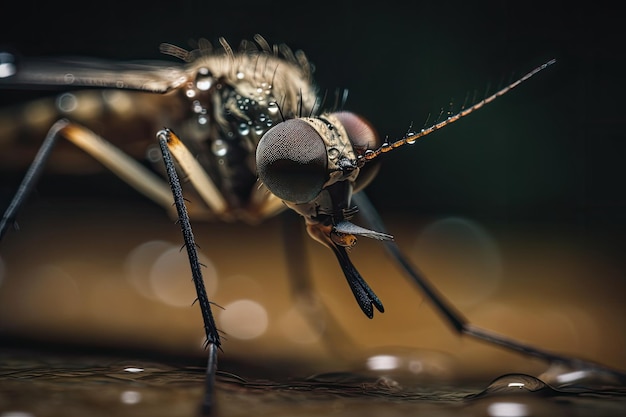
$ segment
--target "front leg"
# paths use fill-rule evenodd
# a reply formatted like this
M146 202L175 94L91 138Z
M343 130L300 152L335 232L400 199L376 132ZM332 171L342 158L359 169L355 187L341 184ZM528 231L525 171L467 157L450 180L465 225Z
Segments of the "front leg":
M180 183L169 147L181 142L172 131L166 129L157 133L157 137L161 150L178 215L178 221L180 225L191 268L193 281L196 289L197 297L203 319L206 338L206 344L208 351L208 360L206 373L204 398L201 411L203 415L210 415L214 412L215 406L214 396L217 365L217 353L221 343L220 336L216 326L211 307L211 303L208 298L204 284L201 268L194 238Z

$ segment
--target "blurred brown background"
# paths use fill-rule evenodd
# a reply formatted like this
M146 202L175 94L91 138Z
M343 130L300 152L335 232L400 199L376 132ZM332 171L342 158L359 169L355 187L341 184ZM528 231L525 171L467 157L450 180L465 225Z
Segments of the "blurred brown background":
M365 115L383 136L401 137L412 121L417 128L451 103L461 107L467 94L481 98L488 87L490 91L553 57L558 64L496 102L414 146L389 155L369 193L398 242L442 292L475 324L551 349L626 369L624 243L626 238L624 148L622 31L614 10L597 5L593 10L559 1L551 5L492 1L479 4L422 2L412 7L387 3L374 9L352 2L304 7L289 3L219 5L194 2L153 4L134 10L110 2L98 11L68 15L68 5L40 4L36 18L18 12L0 28L0 45L27 55L84 55L115 59L156 59L160 41L186 46L189 39L225 37L234 44L257 33L305 51L315 66L321 89L349 88L347 108ZM200 318L180 247L179 228L159 209L107 173L67 177L48 172L19 218L22 231L9 233L0 245L0 335L3 340L23 339L120 348L137 348L200 357L202 336ZM331 252L313 242L306 241L318 293L359 347L348 364L324 347L294 308L289 293L278 218L257 226L194 223L199 246L216 273L213 295L221 328L230 335L224 346L226 358L244 358L261 363L270 358L308 363L317 371L362 365L370 352L402 352L427 358L435 350L451 355L449 367L459 373L476 373L490 378L507 371L540 372L543 365L455 335L395 269L378 244L362 240L352 254L354 262L385 304L386 312L369 321L359 311ZM3 169L0 179L0 195L6 207L24 171ZM1 92L1 105L11 105L42 96L40 91ZM13 145L0 137L0 152L10 153ZM260 321L254 326L240 328L251 316ZM183 264L169 272L164 265Z

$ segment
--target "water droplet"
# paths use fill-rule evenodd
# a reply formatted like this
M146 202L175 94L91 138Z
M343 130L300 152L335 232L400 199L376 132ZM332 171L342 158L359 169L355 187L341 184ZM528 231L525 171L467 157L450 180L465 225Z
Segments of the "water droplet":
M196 88L201 91L208 91L212 86L214 81L213 77L209 75L208 70L206 71L208 72L204 73L202 71L198 71L195 82Z
M547 395L558 394L555 390L544 382L539 379L529 375L523 374L507 374L496 379L484 390L477 394L473 394L467 397L470 398L477 398L486 396L499 395L524 394L536 394Z
M238 73L237 71L236 77L237 79L242 80L244 77L245 76L243 72L239 71Z
M208 118L206 116L202 115L201 114L198 118L198 122L200 125L204 125L208 124Z
M248 124L244 122L242 122L239 126L239 127L238 131L240 135L245 136L246 136L250 133L250 129Z
M419 385L426 383L444 383L450 381L454 378L454 371L457 367L453 357L445 353L431 350L394 347L385 347L369 353L364 359L358 359L354 371L368 376L387 377L399 382L402 386Z
M593 369L576 368L559 363L553 363L550 367L539 376L545 382L557 388L561 388L575 386L619 386L621 383L617 375L609 372L603 372L599 370Z
M188 98L192 98L196 96L196 91L193 89L187 89L185 93Z
M278 104L275 102L269 102L268 105L267 109L270 114L274 114L278 113L279 107L278 109Z
M335 148L331 148L327 150L328 158L332 160L333 160L337 158L340 152Z
M228 152L228 147L226 142L220 139L216 139L212 144L211 147L211 151L212 151L214 155L221 157L225 156Z
M265 127L260 125L256 125L254 128L255 134L258 136L262 136L265 131Z

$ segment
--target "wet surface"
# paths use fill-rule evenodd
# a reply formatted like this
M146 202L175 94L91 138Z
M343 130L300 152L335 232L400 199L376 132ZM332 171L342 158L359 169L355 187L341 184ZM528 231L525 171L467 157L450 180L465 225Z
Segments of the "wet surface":
M406 380L401 383L388 376L367 376L357 373L332 373L301 377L278 377L274 379L247 377L221 372L217 384L217 415L240 416L286 415L295 416L329 415L334 416L399 416L418 415L441 416L490 416L497 417L528 416L623 416L626 409L626 387L603 385L601 380L588 380L556 388L530 375L520 374L503 375L486 386L466 383L459 385L437 383L425 384ZM202 366L173 364L163 361L149 361L117 357L90 355L70 355L3 350L1 354L0 389L0 417L86 416L197 416L202 398L204 371Z

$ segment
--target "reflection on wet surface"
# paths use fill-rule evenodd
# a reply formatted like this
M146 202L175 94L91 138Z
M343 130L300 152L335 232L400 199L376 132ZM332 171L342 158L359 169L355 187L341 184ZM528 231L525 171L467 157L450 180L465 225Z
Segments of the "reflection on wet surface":
M410 415L511 417L534 416L623 416L626 409L626 388L619 386L569 384L556 389L537 378L524 374L503 375L487 386L434 383L429 384L413 383L406 379L401 383L388 376L366 376L360 373L340 372L301 377L281 377L274 379L239 376L222 372L218 378L218 415L230 416L269 415L311 416L316 415L359 416L405 416ZM0 417L95 416L196 416L202 396L204 372L201 366L175 365L159 362L82 355L70 356L3 351L0 375Z

